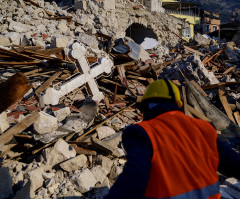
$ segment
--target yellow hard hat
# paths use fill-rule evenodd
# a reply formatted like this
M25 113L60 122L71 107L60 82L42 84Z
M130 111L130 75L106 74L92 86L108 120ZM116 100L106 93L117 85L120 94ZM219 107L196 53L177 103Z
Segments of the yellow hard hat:
M183 104L181 100L179 88L172 82L173 81L160 79L160 80L155 81L153 82L149 85L148 86L144 95L141 100L141 102L142 102L148 99L158 98L173 99L175 100L179 108L181 108Z

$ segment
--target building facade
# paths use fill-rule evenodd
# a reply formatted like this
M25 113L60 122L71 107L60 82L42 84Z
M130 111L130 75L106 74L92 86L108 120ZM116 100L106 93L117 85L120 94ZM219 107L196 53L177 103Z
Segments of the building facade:
M219 13L211 12L205 10L201 10L200 12L201 20L201 33L203 34L207 34L212 32L217 31L220 29L220 23L221 23L220 19L220 15Z
M194 37L194 30L196 25L200 25L201 24L200 11L199 9L200 5L193 3L187 2L183 2L176 0L163 0L163 1L162 5L166 12L171 15L176 17L179 18L185 19L186 21L190 23L190 27L183 30L183 35L180 35L183 37L188 39Z

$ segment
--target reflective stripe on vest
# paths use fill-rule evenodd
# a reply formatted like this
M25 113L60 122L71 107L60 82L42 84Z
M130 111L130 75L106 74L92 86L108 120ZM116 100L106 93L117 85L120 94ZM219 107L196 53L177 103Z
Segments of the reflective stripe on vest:
M217 134L215 129L208 122L186 116L185 114L179 111L171 111L160 115L152 119L138 123L147 133L151 141L153 149L153 156L151 162L151 169L149 175L149 179L145 193L145 198L166 198L183 197L187 198L188 194L190 194L189 198L200 199L204 198L205 199L219 193L219 191L214 191L219 189L210 190L215 183L217 188L219 179L216 173L219 161L219 157L217 147ZM201 197L202 195L208 193L206 197ZM208 192L213 190L213 194L212 195ZM195 197L190 197L192 193Z
M142 199L193 199L197 198L206 199L210 197L212 198L210 199L220 198L219 189L219 182L216 183L212 185L209 185L202 189L196 190L191 191L183 194L171 197L166 198L155 198L145 197ZM215 195L217 197L213 198L215 197L211 197Z

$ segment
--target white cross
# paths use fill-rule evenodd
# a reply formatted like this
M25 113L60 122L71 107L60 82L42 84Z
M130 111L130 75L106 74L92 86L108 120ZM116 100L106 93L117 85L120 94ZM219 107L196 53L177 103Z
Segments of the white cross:
M88 91L93 97L92 99L96 101L101 101L104 97L102 92L99 91L98 86L94 78L95 78L103 73L107 73L107 74L111 73L114 64L110 58L102 57L104 58L99 59L98 63L94 66L90 68L90 67L87 60L85 56L86 50L85 48L78 43L73 43L72 48L71 54L73 58L77 59L77 66L79 70L82 74L77 76L60 86L60 89L57 90L52 87L49 87L46 91L44 95L40 97L41 104L42 103L55 105L59 103L59 99L72 91L86 83Z

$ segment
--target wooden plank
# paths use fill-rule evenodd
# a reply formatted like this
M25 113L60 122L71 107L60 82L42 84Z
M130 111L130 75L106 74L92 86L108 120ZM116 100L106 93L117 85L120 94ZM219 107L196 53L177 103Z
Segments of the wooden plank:
M217 55L221 53L227 49L227 47L226 47L222 49L213 55L205 61L203 63L204 65L208 63L210 61Z
M26 76L34 74L37 72L43 71L42 70L42 68L40 68L27 72L24 73Z
M222 73L225 75L232 71L233 70L237 67L237 65L232 67L231 67L224 72Z
M33 113L35 114L29 115L20 122L11 128L0 136L0 148L1 148L8 142L13 138L13 136L17 134L22 132L23 131L32 124L33 124L33 122L37 120L39 117L40 116L38 112Z
M233 116L232 110L228 103L226 96L224 95L225 93L225 84L220 83L218 86L219 97L225 111L230 120L231 120L235 123L236 123Z
M52 83L52 82L63 72L59 71L57 72L51 77L46 81L38 88L37 89L35 92L36 96L37 95L49 87Z
M235 114L234 115L237 122L238 126L240 126L240 115L238 111L233 113Z
M198 84L199 83L197 83L193 80L189 81L200 91L203 95L207 97L208 96L205 92Z
M48 17L45 19L54 20L63 20L61 19L71 20L72 18L72 16L58 16L56 17Z
M0 52L5 54L10 55L15 58L19 58L29 60L39 61L41 60L36 60L36 58L25 55L23 55L23 54L8 50L1 48L0 47Z
M36 61L32 62L0 62L0 65L11 65L9 66L16 65L29 65L38 64L42 62L40 61Z
M195 109L189 105L187 103L188 110L195 116L200 119L202 119L208 122L211 122L211 120L204 115L199 112Z
M219 88L218 87L219 84L212 84L214 85L204 86L202 88L203 90L207 90ZM240 82L225 82L221 84L224 84L226 86L233 86L239 84L240 84Z
M185 50L186 50L193 53L197 54L201 56L206 56L204 54L187 46L184 45Z
M192 117L192 115L188 109L187 102L186 94L186 90L184 86L182 86L182 93L183 103L184 109L184 113L189 116Z
M126 77L134 79L147 81L147 78L143 77L136 76L132 75L129 75Z

